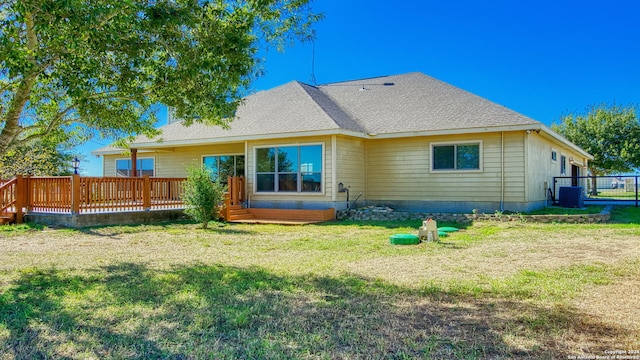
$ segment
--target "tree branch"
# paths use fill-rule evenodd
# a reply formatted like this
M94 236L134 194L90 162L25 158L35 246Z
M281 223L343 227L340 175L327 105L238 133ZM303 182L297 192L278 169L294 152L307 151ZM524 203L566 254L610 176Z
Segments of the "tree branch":
M34 85L39 74L39 71L33 71L26 75L20 83L11 102L4 120L4 126L0 134L0 154L4 154L20 134L19 120L23 110L29 98ZM31 64L37 69L35 57L35 51L38 45L37 34L36 36L33 14L28 11L25 15L27 46L30 52L28 59Z

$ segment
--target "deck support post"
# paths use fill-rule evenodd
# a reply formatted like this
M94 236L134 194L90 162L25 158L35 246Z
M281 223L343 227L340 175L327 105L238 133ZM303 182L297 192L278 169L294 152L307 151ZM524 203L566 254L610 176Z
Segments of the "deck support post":
M131 170L130 177L137 177L137 149L130 149L131 157Z
M150 179L148 175L143 176L143 189L142 187L143 195L143 208L145 211L149 211L151 207L151 185Z
M71 176L71 211L72 215L77 215L80 211L80 204L81 200L80 198L81 194L80 187L80 175L75 174Z
M28 177L26 180L21 174L16 176L15 201L15 210L16 214L15 221L18 225L19 224L23 223L23 215L24 217L23 209L28 203L27 197L28 195L27 182L28 184Z

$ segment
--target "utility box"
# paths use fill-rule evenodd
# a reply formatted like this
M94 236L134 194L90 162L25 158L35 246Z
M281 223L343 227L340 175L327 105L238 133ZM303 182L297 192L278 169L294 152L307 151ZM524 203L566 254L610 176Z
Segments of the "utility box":
M423 222L423 226L419 228L419 238L428 241L432 241L437 242L439 241L439 237L436 220L429 219L424 221Z
M584 207L583 194L583 187L577 186L572 186L570 187L559 187L559 193L558 202L560 206L570 208L580 208Z

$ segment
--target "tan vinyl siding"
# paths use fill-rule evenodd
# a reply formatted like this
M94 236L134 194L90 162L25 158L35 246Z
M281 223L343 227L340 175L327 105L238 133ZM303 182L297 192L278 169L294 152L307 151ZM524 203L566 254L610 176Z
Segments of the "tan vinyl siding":
M115 163L116 159L122 158L126 157L122 155L104 155L103 160L103 176L107 177L111 176L115 176L116 172L115 167Z
M571 176L571 167L570 158L574 158L574 164L580 167L580 175L585 177L586 173L587 160L574 150L569 148L553 138L541 136L534 131L527 135L528 159L527 180L529 201L544 201L546 195L544 185L545 181L553 191L553 177L566 176ZM567 156L567 175L561 175L561 155ZM553 161L551 157L551 153L554 149L557 154L557 160ZM586 186L583 181L578 185Z
M368 142L366 147L367 161L367 198L371 200L417 200L452 201L499 201L501 197L501 169L502 165L500 132L487 134L446 136L378 140ZM431 143L454 143L466 141L481 141L481 171L431 171ZM505 200L522 201L524 186L524 166L523 147L521 140L505 132Z
M505 188L504 201L509 202L521 202L525 201L525 169L526 165L525 158L525 149L523 136L523 132L504 132L505 172ZM495 154L499 156L499 151ZM499 171L498 167L495 171Z
M250 199L258 201L287 201L291 202L318 201L331 201L331 196L332 186L331 182L332 176L331 169L332 149L330 136L319 136L315 137L295 137L284 139L253 141L248 142L247 156L245 162L245 167L249 175L247 178L247 192ZM254 188L255 172L255 148L260 147L288 146L295 145L306 145L309 144L322 144L324 149L323 160L323 193L256 193Z
M337 177L336 179L337 183L343 183L345 187L349 187L350 201L353 201L361 192L360 202L366 200L365 186L365 143L363 139L358 139L343 137L337 137ZM346 201L346 193L338 193L337 198L338 201Z
M186 177L187 174L186 169L193 164L202 164L202 155L231 155L244 153L244 143L229 144L202 146L195 146L174 148L156 152L139 151L137 156L140 158L155 157L155 177ZM104 176L115 176L115 160L128 157L124 155L106 155L104 159Z

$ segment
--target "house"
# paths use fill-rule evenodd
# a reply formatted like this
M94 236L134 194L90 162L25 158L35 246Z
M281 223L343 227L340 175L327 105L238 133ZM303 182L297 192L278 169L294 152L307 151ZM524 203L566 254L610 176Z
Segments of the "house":
M131 145L131 153L135 155L136 173L160 177L184 177L189 164L204 164L224 180L227 175L245 176L248 205L253 208L308 209L334 208L339 210L347 208L357 198L357 206L380 205L411 211L470 212L473 208L485 212L500 210L525 211L545 206L554 176L577 176L586 174L587 163L592 156L543 124L502 106L421 73L410 73L314 86L295 81L248 96L228 129L197 124L186 127L174 118L162 129L162 136L154 140L140 135ZM93 152L103 157L104 176L132 176L131 158L120 150L107 147Z

